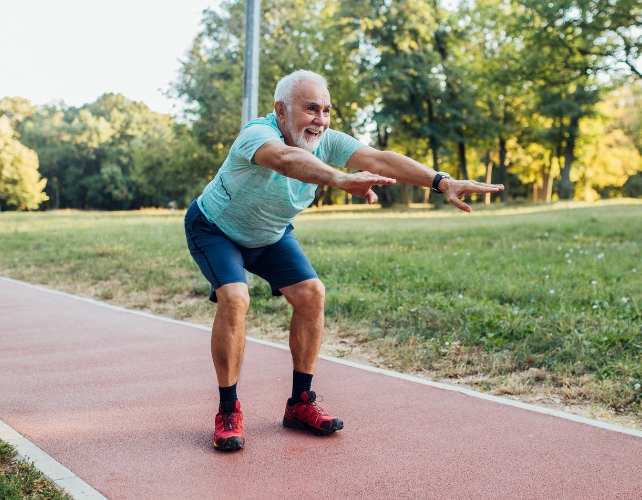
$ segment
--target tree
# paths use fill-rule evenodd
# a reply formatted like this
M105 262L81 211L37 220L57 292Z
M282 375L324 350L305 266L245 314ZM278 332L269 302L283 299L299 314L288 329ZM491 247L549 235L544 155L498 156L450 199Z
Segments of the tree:
M48 196L43 192L47 179L41 179L38 169L38 158L35 152L21 144L16 138L8 117L0 115L0 201L7 206L22 209L36 210L42 202L46 200Z
M357 46L335 16L337 2L331 0L321 3L311 4L302 0L267 0L262 3L259 115L263 116L273 110L273 91L279 79L297 69L309 69L323 74L328 80L333 102L334 127L352 134L357 111L364 102L364 92L361 88L355 51ZM183 64L180 76L172 88L175 95L185 100L195 135L203 145L222 152L221 163L241 128L241 94L243 74L244 27L243 23L245 2L240 0L222 2L220 9L204 11L202 31L196 37L192 48Z
M600 196L621 196L623 186L629 178L642 168L642 158L632 139L621 126L621 117L628 115L628 109L621 105L623 91L618 91L610 96L598 105L596 116L586 119L583 123L578 146L577 166L575 170L573 179L577 186L575 198L592 201Z
M170 200L177 201L182 206L188 205L203 188L209 176L214 175L215 152L209 151L192 138L192 132L184 125L177 125L171 116L153 112L143 103L132 101L121 95L105 94L95 101L79 108L67 107L61 102L39 108L24 124L24 142L39 153L41 169L50 180L48 188L52 208L68 207L73 208L126 209L147 206L166 206Z
M508 143L517 145L515 139L522 139L532 120L534 114L532 84L525 76L520 62L523 45L515 27L516 13L512 4L505 0L479 0L473 5L463 4L461 13L462 21L466 23L469 34L469 48L466 59L463 63L471 66L473 81L476 93L476 106L484 118L477 118L477 126L474 130L477 146L482 149L486 171L485 182L493 182L493 164L497 165L496 181L505 185L505 190L498 194L501 200L506 201L510 193L508 165L509 161ZM486 201L490 201L490 195L486 195Z
M638 64L642 53L642 4L637 0L574 0L570 1L543 2L537 9L541 12L545 4L551 10L557 9L563 15L556 18L555 29L560 35L559 37L570 53L589 57L596 63L596 70L615 76L631 75L642 79L642 67Z
M608 64L608 53L596 51L595 47L602 45L610 30L607 26L623 22L619 8L610 10L613 19L607 21L603 3L590 0L576 0L572 2L540 0L523 0L517 9L520 21L518 25L525 47L523 61L524 71L533 82L538 96L538 107L541 114L552 119L558 131L558 139L563 142L564 163L561 171L560 198L569 199L573 197L573 187L571 179L571 171L576 155L576 148L582 120L593 115L595 106L612 83L605 77L615 78L616 73ZM611 5L631 3L612 1ZM632 29L635 33L636 27L628 25ZM609 42L603 47L610 48Z

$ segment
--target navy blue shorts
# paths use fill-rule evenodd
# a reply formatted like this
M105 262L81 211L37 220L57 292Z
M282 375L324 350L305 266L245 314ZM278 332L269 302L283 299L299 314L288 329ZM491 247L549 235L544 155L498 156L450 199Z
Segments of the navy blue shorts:
M266 280L270 285L274 296L282 295L279 289L318 277L304 253L292 231L293 225L289 226L281 239L274 244L258 248L247 248L233 242L214 224L208 221L194 200L188 209L185 218L185 231L189 250L204 276L211 284L210 300L217 303L216 290L221 286L232 283L246 283L244 269Z

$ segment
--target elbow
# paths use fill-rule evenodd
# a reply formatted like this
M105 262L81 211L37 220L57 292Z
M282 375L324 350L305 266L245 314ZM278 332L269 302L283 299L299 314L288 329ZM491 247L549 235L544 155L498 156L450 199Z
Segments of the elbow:
M287 173L290 169L290 165L294 162L296 162L296 158L299 153L298 148L290 147L288 146L278 151L275 155L273 159L272 165L272 169L279 173L283 175L287 175Z
M372 167L369 171L374 174L379 175L387 176L391 176L394 171L399 156L397 153L390 151L379 151L379 161L375 161L371 163Z

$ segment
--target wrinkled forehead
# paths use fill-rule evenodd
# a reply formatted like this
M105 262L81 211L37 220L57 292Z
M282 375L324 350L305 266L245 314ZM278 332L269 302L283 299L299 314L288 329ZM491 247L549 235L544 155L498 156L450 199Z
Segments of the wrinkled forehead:
M299 82L293 90L292 98L293 104L297 105L305 103L314 103L320 106L330 106L330 94L324 85L316 82L303 80Z

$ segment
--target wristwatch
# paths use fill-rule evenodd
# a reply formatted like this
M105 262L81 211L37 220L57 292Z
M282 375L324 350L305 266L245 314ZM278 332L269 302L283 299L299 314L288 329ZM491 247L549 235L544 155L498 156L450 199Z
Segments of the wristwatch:
M432 185L432 190L437 193L442 193L442 191L438 189L439 183L440 182L442 178L451 178L451 175L447 173L443 172L438 172L434 178Z

